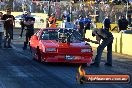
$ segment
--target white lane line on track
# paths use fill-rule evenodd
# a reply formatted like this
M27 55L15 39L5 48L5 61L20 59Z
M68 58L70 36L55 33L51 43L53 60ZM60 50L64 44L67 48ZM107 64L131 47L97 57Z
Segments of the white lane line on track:
M4 84L0 81L0 88L6 88Z

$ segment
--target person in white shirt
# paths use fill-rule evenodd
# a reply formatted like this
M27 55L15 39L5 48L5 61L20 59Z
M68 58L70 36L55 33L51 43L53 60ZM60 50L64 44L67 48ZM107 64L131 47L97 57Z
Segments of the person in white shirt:
M0 11L0 48L2 48L2 43L3 37L4 27L4 23L3 22L5 21L1 20L3 15L2 11L1 13Z

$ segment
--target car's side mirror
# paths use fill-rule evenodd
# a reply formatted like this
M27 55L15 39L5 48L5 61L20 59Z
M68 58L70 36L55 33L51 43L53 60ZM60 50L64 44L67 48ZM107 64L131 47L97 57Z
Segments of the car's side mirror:
M34 35L32 37L33 40L38 40L38 36Z

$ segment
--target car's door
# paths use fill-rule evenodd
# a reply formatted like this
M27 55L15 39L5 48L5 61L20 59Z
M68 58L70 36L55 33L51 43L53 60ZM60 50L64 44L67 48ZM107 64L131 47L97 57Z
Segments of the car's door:
M39 47L39 40L40 30L38 31L31 37L30 42L30 46L33 52L36 52L37 47Z

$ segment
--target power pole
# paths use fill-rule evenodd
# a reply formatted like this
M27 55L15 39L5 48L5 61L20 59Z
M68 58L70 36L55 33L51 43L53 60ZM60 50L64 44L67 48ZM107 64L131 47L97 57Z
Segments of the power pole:
M127 9L126 14L126 18L127 20L128 11L128 7L129 7L128 3L129 4L127 0L127 4L126 8L127 6L126 10Z
M51 7L50 4L51 0L49 0L48 7L48 16L50 16L50 11Z
M72 20L72 0L70 0L70 23Z

